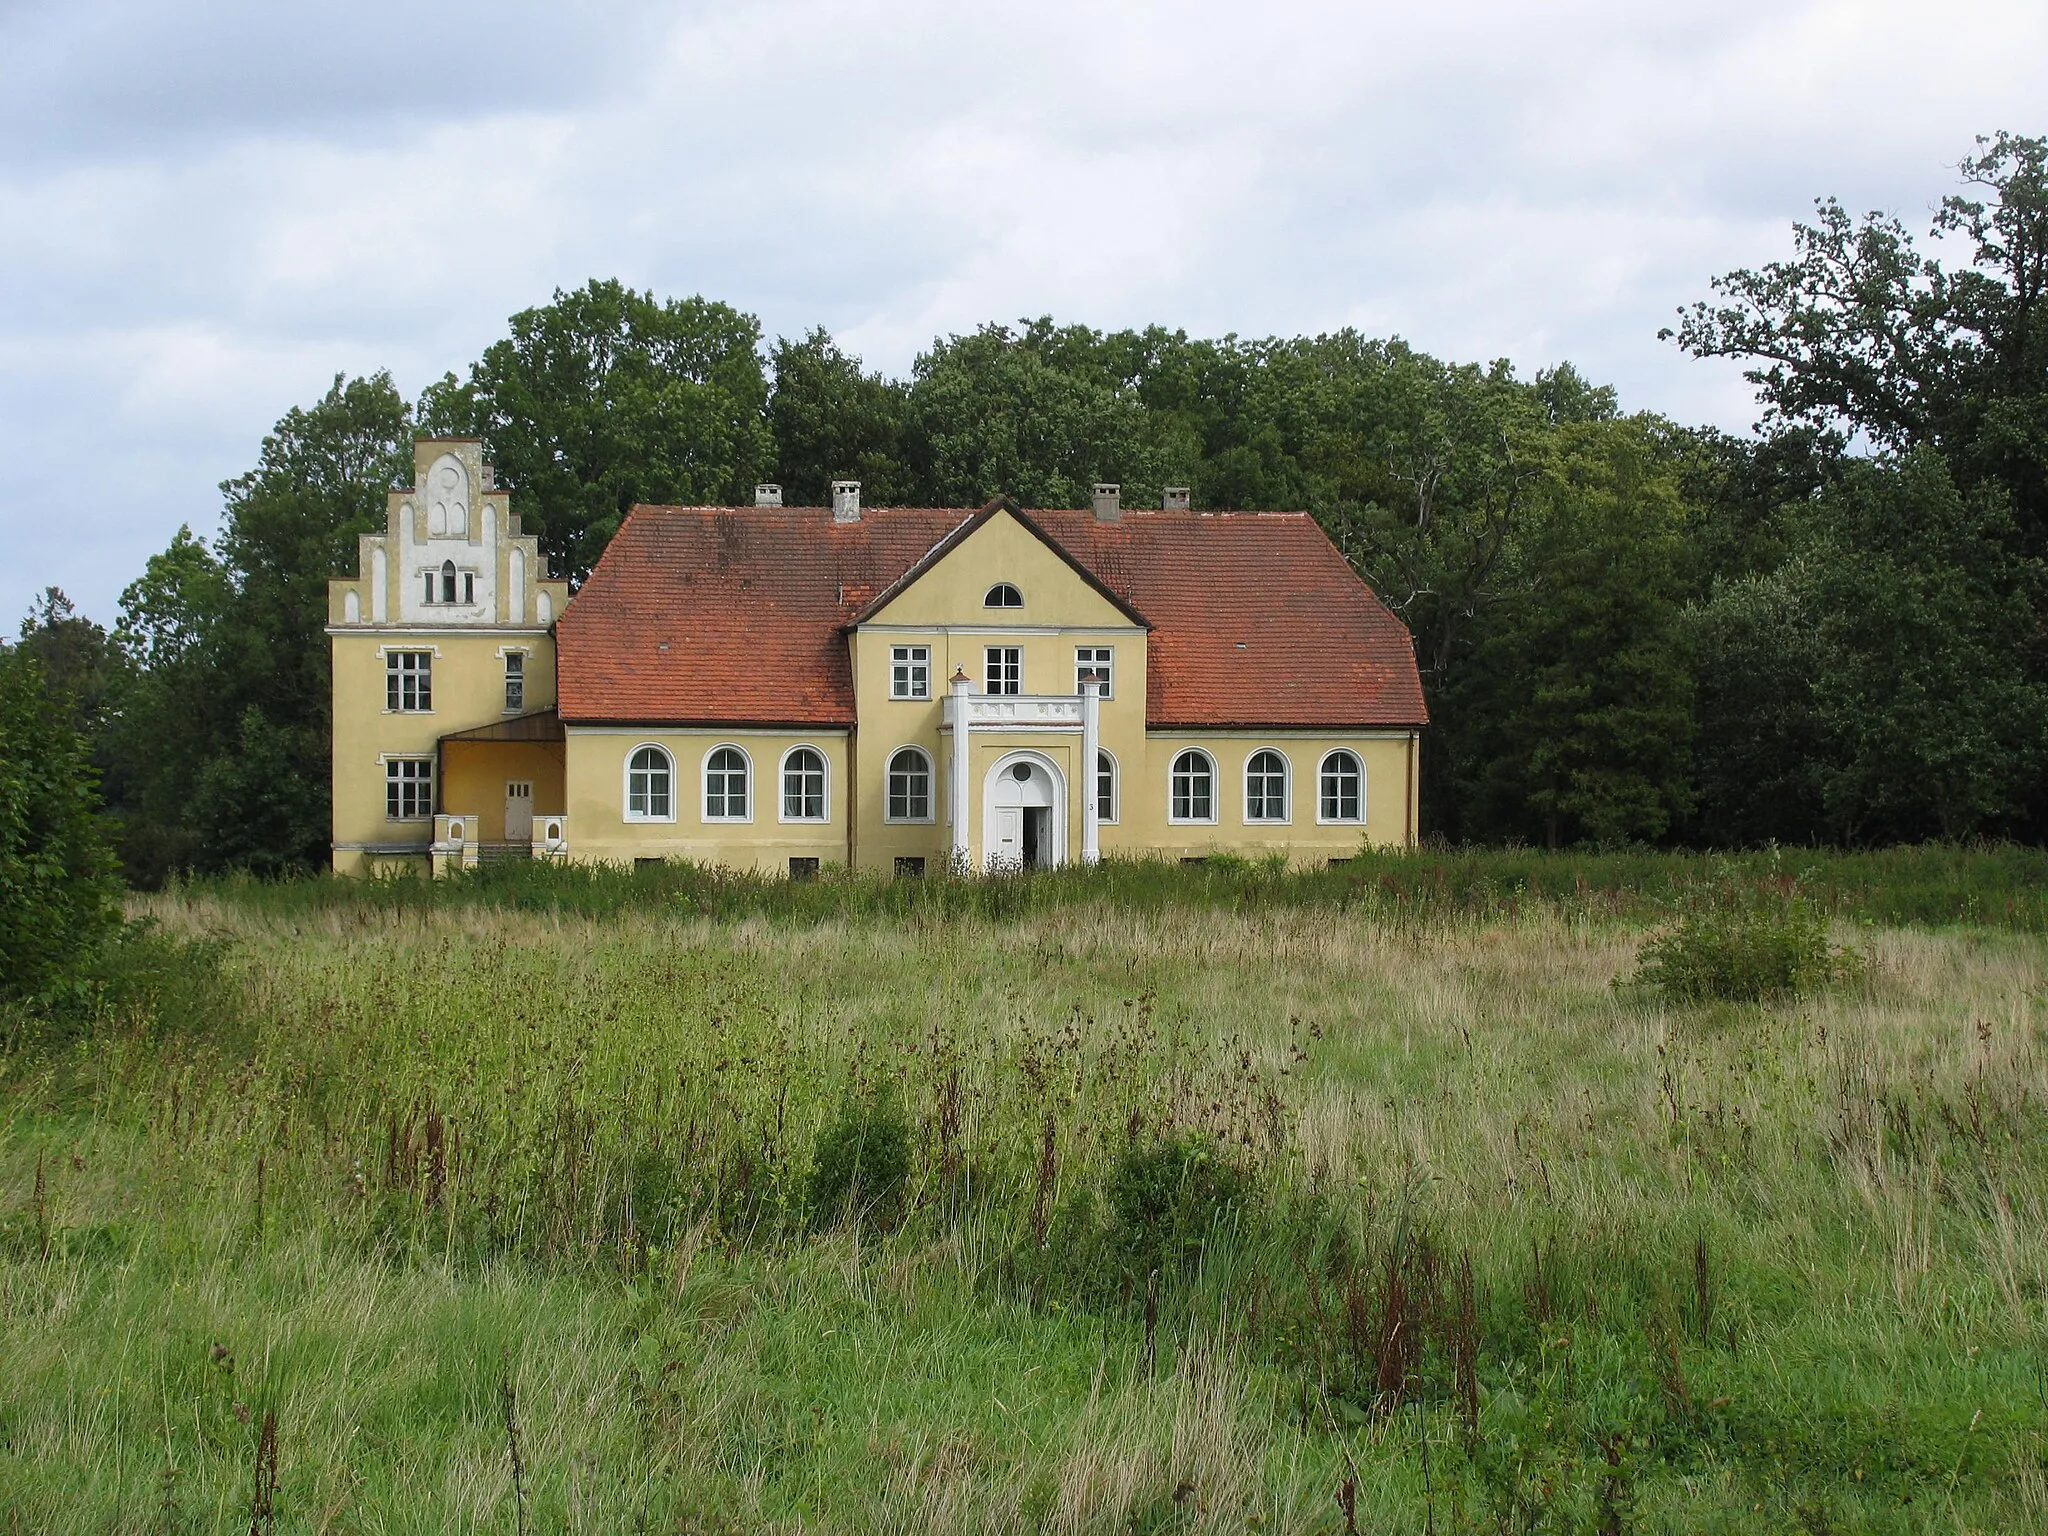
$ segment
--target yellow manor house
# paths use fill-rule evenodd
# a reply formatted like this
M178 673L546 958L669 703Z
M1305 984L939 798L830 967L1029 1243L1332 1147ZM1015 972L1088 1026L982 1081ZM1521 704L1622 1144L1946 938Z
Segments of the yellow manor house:
M386 533L361 539L357 577L332 581L334 868L347 874L428 863L436 873L507 855L603 862L678 859L806 877L831 864L900 873L1042 867L1109 856L1283 855L1303 865L1415 840L1422 695L1410 637L1306 513L1196 513L1177 489L1159 510L1123 508L1116 485L1097 485L1092 510L1024 511L1005 499L980 509L862 508L857 482L835 482L831 508L783 508L778 487L760 486L754 507L636 507L574 599L521 528L475 439L420 440L413 487L391 492Z

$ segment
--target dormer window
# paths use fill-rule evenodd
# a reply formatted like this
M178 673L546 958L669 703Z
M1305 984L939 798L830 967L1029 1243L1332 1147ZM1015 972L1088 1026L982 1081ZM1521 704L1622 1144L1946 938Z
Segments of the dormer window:
M989 589L984 599L985 607L1015 609L1024 606L1020 591L1014 585L1005 582L996 584Z

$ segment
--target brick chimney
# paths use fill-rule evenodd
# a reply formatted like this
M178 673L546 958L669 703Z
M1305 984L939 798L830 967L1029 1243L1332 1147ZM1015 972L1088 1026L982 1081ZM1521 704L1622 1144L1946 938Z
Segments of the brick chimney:
M777 508L783 506L782 489L778 483L760 483L755 486L754 506L762 508L770 507Z
M1169 486L1164 488L1162 502L1163 511L1185 511L1190 509L1190 488L1185 486Z
M861 521L860 482L856 480L833 480L832 485L832 504L835 523L855 523Z
M1093 507L1096 520L1102 523L1118 523L1121 517L1119 484L1099 482L1093 486Z

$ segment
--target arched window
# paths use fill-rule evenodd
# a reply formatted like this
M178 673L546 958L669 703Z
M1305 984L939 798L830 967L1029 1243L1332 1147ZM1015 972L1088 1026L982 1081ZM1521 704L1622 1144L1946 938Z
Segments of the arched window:
M1196 749L1189 749L1176 756L1171 766L1169 819L1178 822L1213 822L1215 818L1214 785L1215 770L1213 762L1206 753Z
M785 754L782 766L782 819L786 821L823 821L827 819L826 763L822 754L812 747L798 747Z
M929 822L933 819L932 804L932 767L930 758L919 748L905 747L892 754L887 767L885 820L893 822Z
M1354 752L1340 749L1326 755L1319 768L1319 801L1318 820L1325 822L1358 822L1364 820L1364 775L1361 761Z
M748 820L750 767L746 755L738 747L722 746L710 753L705 762L704 815L706 820Z
M984 601L987 608L1020 608L1024 605L1020 590L1006 581L992 586L986 593Z
M1288 765L1282 753L1271 749L1261 749L1247 760L1245 783L1245 818L1247 822L1284 822L1288 820Z
M626 780L626 820L670 821L674 819L673 762L669 754L659 746L647 745L636 749L629 755Z
M1096 795L1097 815L1099 823L1113 823L1117 821L1117 777L1115 760L1108 751L1098 751L1096 763Z
M445 561L441 571L441 586L440 601L447 604L456 603L456 571L452 561Z

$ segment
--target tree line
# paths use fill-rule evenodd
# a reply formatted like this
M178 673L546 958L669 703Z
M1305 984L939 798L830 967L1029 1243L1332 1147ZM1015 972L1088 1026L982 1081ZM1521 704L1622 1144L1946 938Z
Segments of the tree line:
M823 330L767 343L755 318L704 297L668 300L600 280L512 317L506 337L408 403L385 374L347 379L278 422L248 473L225 484L223 530L210 541L183 529L126 590L110 631L47 592L0 665L33 666L97 772L126 878L149 885L180 869L285 872L324 865L329 834L327 578L352 571L358 534L382 530L387 486L409 481L415 433L478 435L557 572L585 575L633 503L749 503L757 480L779 480L790 503L821 504L831 478L860 478L869 504L1087 506L1093 481L1118 480L1135 506L1184 483L1199 509L1307 509L1412 630L1432 713L1423 797L1425 831L1455 841L1733 846L1995 837L2042 841L2048 821L2048 140L2002 134L1980 142L1933 219L1934 256L1896 219L1821 201L1787 261L1725 275L1664 334L1687 353L1743 360L1763 410L1755 432L1740 437L1634 412L1567 364L1523 378L1508 363L1458 364L1348 330L1314 337L1201 339L1160 327L1110 333L1038 319L938 339L902 379L868 370Z

